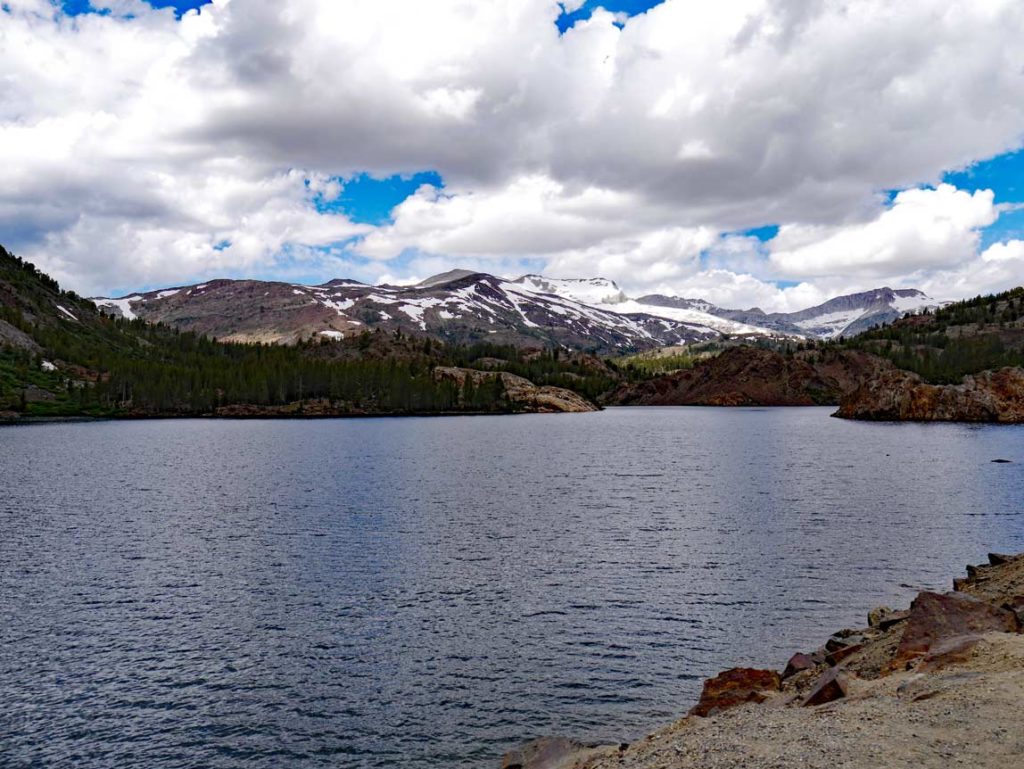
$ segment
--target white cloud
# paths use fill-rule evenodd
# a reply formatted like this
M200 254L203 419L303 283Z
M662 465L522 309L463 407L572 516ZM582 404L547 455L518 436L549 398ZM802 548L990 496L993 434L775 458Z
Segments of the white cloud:
M273 268L278 255L333 244L367 231L337 214L317 212L312 195L335 201L341 192L334 178L364 171L379 176L431 169L445 178L445 190L422 189L398 208L394 224L370 231L357 251L397 278L431 265L509 268L538 262L558 273L604 273L636 288L673 287L738 304L784 305L826 291L966 274L967 265L984 266L994 278L1009 259L979 260L977 230L997 215L991 197L945 189L903 191L890 211L880 210L877 192L938 182L940 172L1017 147L1024 136L1024 5L1016 0L908 0L895 4L882 0L725 0L714 4L669 0L617 28L617 16L600 10L559 37L554 20L580 0L404 1L306 0L221 0L180 20L137 0L109 2L114 13L66 18L44 0L9 0L0 24L0 237L81 291ZM759 245L718 235L768 223L784 225L767 261ZM807 288L777 290L771 280L799 280Z
M771 244L771 260L779 273L797 277L841 275L885 278L920 269L952 267L975 253L980 236L978 230L995 222L998 217L991 190L969 193L944 184L935 189L915 189L903 191L896 196L892 206L867 222L835 227L797 225L784 225Z
M993 244L976 257L965 261L954 269L927 274L910 275L903 280L907 283L916 283L929 294L941 299L959 299L982 294L995 293L1024 283L1024 240L1011 240L1006 242Z

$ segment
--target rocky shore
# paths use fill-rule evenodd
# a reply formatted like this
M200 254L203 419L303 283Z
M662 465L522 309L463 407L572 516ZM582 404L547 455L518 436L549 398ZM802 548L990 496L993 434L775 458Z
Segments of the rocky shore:
M504 755L501 769L780 769L787 767L870 769L1021 766L1024 755L1024 556L990 555L988 564L968 567L966 578L955 579L949 593L921 592L906 611L880 607L870 612L866 628L838 630L818 649L794 654L783 671L734 668L706 681L700 701L682 719L632 744L586 746L565 738L540 738Z
M898 421L939 421L1024 423L1024 369L1009 367L993 371L986 371L967 377L958 385L933 385L925 383L916 374L892 368L880 372L843 397L835 416L850 419Z

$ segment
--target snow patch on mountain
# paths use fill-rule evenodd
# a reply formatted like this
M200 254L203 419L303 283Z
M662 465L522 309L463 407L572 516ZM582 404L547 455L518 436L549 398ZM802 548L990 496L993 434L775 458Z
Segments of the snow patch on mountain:
M99 307L104 308L110 308L115 310L114 315L118 315L128 320L134 320L138 317L131 307L131 302L139 302L143 300L143 297L138 295L132 295L125 297L116 299L108 298L96 298L92 299L93 303Z
M723 318L700 310L659 306L642 303L635 300L627 300L618 304L604 308L622 314L645 314L709 328L724 334L737 335L758 335L767 336L776 335L771 330Z
M516 284L533 293L554 295L590 305L607 305L625 301L627 297L615 282L604 278L568 279L549 278L541 275L529 274L510 282Z

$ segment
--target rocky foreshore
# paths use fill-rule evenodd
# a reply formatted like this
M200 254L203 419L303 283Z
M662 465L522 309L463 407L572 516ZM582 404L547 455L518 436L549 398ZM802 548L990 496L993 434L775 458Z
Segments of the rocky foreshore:
M957 385L934 385L925 383L915 374L897 369L883 370L843 397L835 416L850 419L898 421L938 421L1024 423L1024 368L1007 367L966 377Z
M951 593L921 592L905 611L881 607L869 612L867 627L837 631L817 650L795 653L783 671L733 668L706 681L700 701L682 719L632 744L587 746L566 738L539 738L505 755L501 769L781 769L788 767L871 769L1020 766L1024 760L1024 556L990 555L988 564L968 567L966 578L954 579Z

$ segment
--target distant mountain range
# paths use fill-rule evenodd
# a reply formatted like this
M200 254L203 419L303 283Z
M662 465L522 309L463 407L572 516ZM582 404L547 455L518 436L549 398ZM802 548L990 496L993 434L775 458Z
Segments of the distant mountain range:
M852 334L938 303L916 290L881 289L835 298L824 304L795 313L766 313L758 309L729 311L701 300L652 295L631 299L612 281L603 278L557 279L531 274L512 280L465 270L452 270L411 286L369 285L349 280L335 280L314 286L273 281L219 280L114 298L98 297L92 300L108 314L162 323L229 341L292 343L302 339L347 337L378 328L462 344L484 341L520 345L557 345L609 354L717 339L724 335L750 338L792 336L822 339Z

